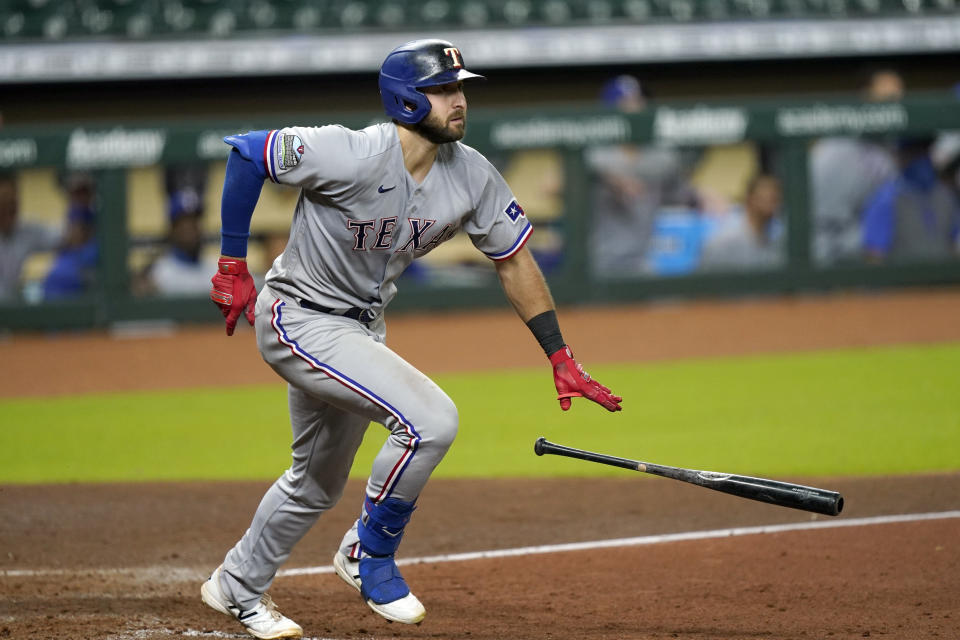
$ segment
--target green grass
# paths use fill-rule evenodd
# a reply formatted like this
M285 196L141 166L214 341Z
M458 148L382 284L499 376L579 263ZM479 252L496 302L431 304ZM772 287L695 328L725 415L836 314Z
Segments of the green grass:
M538 458L531 451L538 435L559 443L657 463L736 473L770 476L863 475L960 470L960 344L948 344L597 367L590 371L625 397L623 412L613 415L582 400L567 414L557 408L548 369L435 376L460 408L461 424L457 442L435 473L442 476L623 475L628 471L553 456ZM284 385L274 386L0 400L0 483L25 483L215 479L269 479L277 476L288 464L289 432ZM354 475L364 476L386 432L372 424L354 466Z

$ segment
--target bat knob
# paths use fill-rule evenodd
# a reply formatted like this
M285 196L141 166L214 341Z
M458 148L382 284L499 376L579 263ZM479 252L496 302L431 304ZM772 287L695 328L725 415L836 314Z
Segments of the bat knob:
M534 448L535 454L538 456L542 456L544 453L543 448L543 444L545 441L545 437L541 437L536 440Z

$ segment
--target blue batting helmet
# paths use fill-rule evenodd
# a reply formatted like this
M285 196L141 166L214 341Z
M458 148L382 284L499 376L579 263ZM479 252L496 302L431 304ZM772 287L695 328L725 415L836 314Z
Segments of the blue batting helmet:
M459 49L449 42L436 39L424 39L409 42L396 48L388 54L380 69L379 80L380 95L387 115L407 124L416 124L426 117L431 108L430 101L418 90L424 87L435 86L482 76L466 70Z

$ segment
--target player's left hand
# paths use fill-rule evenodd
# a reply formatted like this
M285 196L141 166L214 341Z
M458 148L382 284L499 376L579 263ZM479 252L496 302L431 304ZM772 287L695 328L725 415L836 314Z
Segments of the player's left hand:
M226 331L228 336L233 334L241 313L245 314L250 326L254 324L255 315L254 311L257 295L254 281L247 268L246 262L240 259L221 257L218 262L218 273L211 278L212 288L210 295L211 299L220 309L226 320Z
M566 345L549 356L554 372L554 380L557 391L561 409L565 411L569 410L573 397L584 397L601 405L609 411L613 412L622 410L620 404L622 398L612 394L611 390L591 378L589 374L583 370L582 366L574 360L570 348Z

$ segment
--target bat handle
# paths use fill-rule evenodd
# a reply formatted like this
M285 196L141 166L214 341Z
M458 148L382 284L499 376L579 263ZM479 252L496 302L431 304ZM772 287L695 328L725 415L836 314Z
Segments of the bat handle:
M535 443L534 450L538 456L549 454L563 456L606 464L636 471L645 471L644 463L627 459L568 447L550 442L541 436Z

